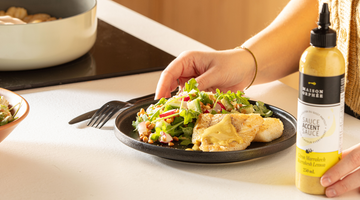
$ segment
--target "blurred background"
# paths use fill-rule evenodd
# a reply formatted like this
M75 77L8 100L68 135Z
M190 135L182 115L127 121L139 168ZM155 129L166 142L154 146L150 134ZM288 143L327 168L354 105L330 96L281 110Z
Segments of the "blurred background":
M217 50L231 49L238 46L270 24L290 0L112 0L177 31L204 44ZM279 80L298 90L298 73L295 73Z

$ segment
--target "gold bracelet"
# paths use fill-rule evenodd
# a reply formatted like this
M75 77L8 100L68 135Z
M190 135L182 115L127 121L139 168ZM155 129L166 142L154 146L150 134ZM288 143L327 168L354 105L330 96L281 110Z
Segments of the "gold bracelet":
M245 88L246 91L254 82L257 75L258 67L257 61L255 56L251 50L243 46L239 46L239 47L234 48L237 49L244 49L249 52L252 56L255 62L255 74L251 82L248 87Z

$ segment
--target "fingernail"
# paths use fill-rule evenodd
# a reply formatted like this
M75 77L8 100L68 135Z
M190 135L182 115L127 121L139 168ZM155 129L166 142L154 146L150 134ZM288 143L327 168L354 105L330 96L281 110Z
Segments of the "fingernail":
M323 177L322 176L321 181L322 186L326 187L330 185L331 185L331 179L328 177Z
M326 191L326 196L329 197L335 197L337 194L335 190L331 188L329 190L329 187Z

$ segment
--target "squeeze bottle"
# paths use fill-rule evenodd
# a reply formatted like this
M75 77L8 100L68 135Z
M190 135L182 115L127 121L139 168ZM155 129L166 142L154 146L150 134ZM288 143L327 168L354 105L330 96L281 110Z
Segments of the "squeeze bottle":
M297 122L296 161L296 186L300 191L311 194L325 194L325 189L320 183L321 176L341 159L342 153L343 122L344 116L344 86L345 80L344 76L345 70L345 63L343 55L336 47L336 32L330 28L330 16L328 4L324 3L319 16L318 27L312 30L310 36L310 42L311 46L306 49L300 59L299 74L299 90Z

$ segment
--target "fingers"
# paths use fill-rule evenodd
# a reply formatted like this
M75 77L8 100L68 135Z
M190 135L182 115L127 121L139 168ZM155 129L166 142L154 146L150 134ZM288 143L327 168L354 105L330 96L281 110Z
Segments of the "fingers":
M212 67L214 68L210 68L207 72L202 74L196 78L195 78L198 84L198 89L201 91L210 91L214 92L213 86L217 83L222 82L218 79L222 77L218 75L221 73L218 68Z
M245 88L251 80L246 79L252 79L253 75L253 70L246 66L253 65L253 58L249 53L244 50L240 51L227 50L227 51L206 52L194 51L188 51L183 53L172 62L168 66L162 73L157 86L156 95L156 99L163 97L169 97L171 91L172 91L179 85L182 87L190 78L195 78L198 84L198 89L201 91L210 91L214 92L216 88L220 89L221 91L226 90L237 90ZM179 84L176 83L179 79ZM251 70L251 76L249 74Z
M334 183L360 166L360 145L356 145L352 150L347 156L343 157L343 159L331 168L323 175L322 179L322 183L325 187L330 185Z
M157 85L156 93L155 98L158 99L164 97L170 97L170 92L176 89L178 85L183 86L185 82L186 82L190 79L195 77L199 75L198 70L199 66L204 62L198 61L201 60L201 56L199 56L200 52L192 51L187 51L178 56L175 60L172 61L162 73Z
M360 148L360 144L356 144L358 145L355 145L347 149L342 152L342 158L346 157L347 155L355 149Z
M183 74L184 68L186 65L188 57L181 54L181 55L171 62L167 67L161 74L161 76L158 82L156 92L155 99L159 99L163 97L167 98L170 97L170 93L177 87L179 83L178 80L182 80L180 78Z
M356 170L356 171L345 177L345 178L326 188L326 196L329 197L333 197L338 196L349 191L360 187L360 170Z
M331 168L325 173L321 179L321 183L324 187L328 187L326 190L326 196L332 197L340 195L347 191L360 187L360 169L359 171L360 163L360 144L348 150L347 150L345 155L341 161ZM357 170L353 173L351 173L355 170ZM352 174L348 175L350 173Z
M171 91L175 90L178 85L176 76L174 75L170 72L166 70L165 69L162 73L157 85L155 97L155 99L159 99L163 97L167 98L171 97L170 96Z

